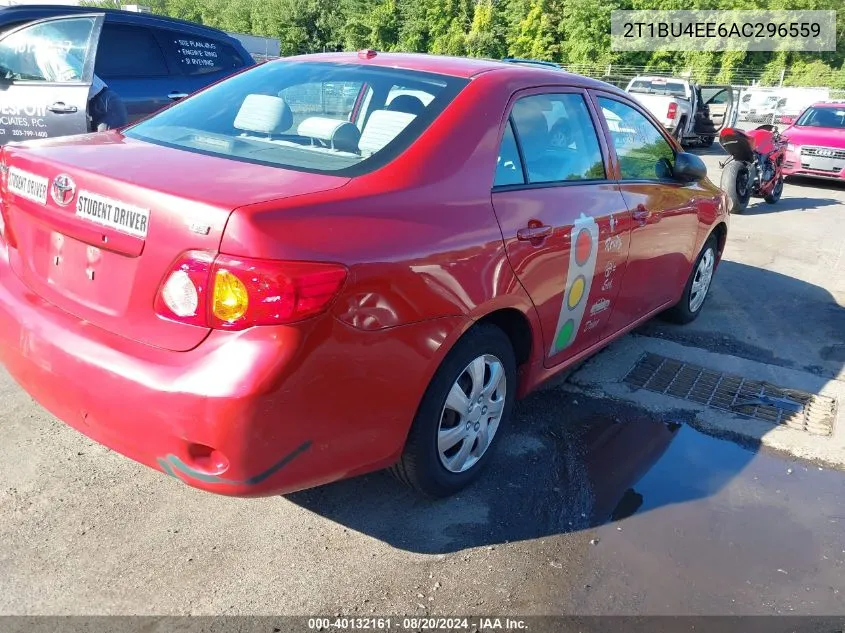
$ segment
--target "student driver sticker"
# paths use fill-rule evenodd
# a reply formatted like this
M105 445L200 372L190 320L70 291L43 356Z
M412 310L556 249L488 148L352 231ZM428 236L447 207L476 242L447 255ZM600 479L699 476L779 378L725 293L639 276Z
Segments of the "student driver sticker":
M48 179L14 167L10 167L8 177L8 190L13 193L22 197L45 205L47 200Z
M136 237L145 238L147 234L149 222L149 210L133 206L117 200L86 191L80 190L76 204L76 216Z

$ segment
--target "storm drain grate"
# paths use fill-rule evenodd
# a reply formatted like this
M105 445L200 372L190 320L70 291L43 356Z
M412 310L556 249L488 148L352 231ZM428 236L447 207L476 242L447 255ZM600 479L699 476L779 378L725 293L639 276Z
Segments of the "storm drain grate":
M776 386L766 382L750 380L741 376L723 373L655 354L646 353L638 361L623 380L634 388L642 388L779 425L783 425L816 435L831 436L836 412L836 402L833 398Z

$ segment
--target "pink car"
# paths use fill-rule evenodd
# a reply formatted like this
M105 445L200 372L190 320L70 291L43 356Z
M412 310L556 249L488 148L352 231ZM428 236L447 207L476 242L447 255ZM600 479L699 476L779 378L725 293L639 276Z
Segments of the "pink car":
M818 178L845 180L845 103L818 103L806 109L791 126L781 134L788 142L783 171L785 175L797 175Z

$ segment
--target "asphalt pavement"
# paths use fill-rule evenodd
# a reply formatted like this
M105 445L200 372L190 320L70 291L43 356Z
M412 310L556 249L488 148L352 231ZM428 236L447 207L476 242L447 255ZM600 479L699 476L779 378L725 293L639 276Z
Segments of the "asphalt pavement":
M420 498L382 472L283 497L247 500L224 498L197 491L100 447L45 413L0 369L0 614L794 614L845 614L845 494L842 403L838 400L845 384L845 185L789 181L779 205L754 201L745 215L733 217L726 252L701 318L685 328L654 320L609 347L568 377L524 400L485 478L458 496L438 502ZM633 364L648 352L832 398L837 402L834 430L826 437L744 418L697 403L625 384ZM718 151L713 148L704 157L718 183Z

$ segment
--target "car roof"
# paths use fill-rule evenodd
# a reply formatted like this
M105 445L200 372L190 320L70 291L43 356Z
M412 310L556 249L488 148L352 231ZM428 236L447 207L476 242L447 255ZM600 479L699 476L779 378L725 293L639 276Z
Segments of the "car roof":
M368 57L362 52L333 52L302 55L283 58L268 63L283 63L291 61L323 62L394 68L445 75L469 79L485 73L496 71L498 75L533 77L538 83L545 78L555 84L565 84L575 86L599 88L620 94L626 94L611 84L543 65L514 63L491 59L456 57L418 53L388 53L376 52L375 56Z
M835 101L833 102L821 102L815 103L810 107L825 108L845 108L845 101Z
M107 21L115 20L151 26L161 26L178 27L182 30L208 33L212 32L227 39L234 39L222 30L188 21L155 14L142 13L108 8L68 5L43 5L32 4L28 5L16 5L0 8L0 28L10 24L18 24L45 18L76 14L105 14Z

